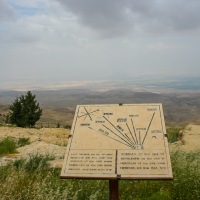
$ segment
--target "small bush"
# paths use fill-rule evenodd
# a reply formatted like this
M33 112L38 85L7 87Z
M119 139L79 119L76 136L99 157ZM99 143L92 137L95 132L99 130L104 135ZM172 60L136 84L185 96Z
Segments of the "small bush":
M30 138L19 138L17 142L17 146L20 147L22 147L26 145L30 144Z
M24 166L25 170L29 172L33 172L39 170L43 170L49 168L49 162L47 161L54 160L54 157L49 155L46 155L44 156L40 154L33 154L35 155L30 155L28 160L25 162Z
M18 159L13 162L13 166L17 168L18 169L22 168L24 165L26 160L23 158L19 159Z
M60 128L60 123L57 123L57 124L56 128Z
M16 153L16 149L17 147L15 142L12 138L8 137L4 139L0 142L0 154Z
M6 138L1 141L0 142L0 154L16 153L16 151L17 153L16 148L24 146L28 144L30 144L29 138L19 138L18 141L16 141L13 139L9 137Z
M182 134L181 136L180 131L183 131L184 128L180 127L174 127L172 128L167 128L167 131L166 129L168 136L168 141L169 143L173 143L179 140L180 139L181 139Z

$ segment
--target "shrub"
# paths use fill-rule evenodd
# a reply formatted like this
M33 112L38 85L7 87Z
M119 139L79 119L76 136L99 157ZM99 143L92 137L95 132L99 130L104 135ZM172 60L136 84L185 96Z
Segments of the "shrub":
M16 144L15 142L12 138L8 137L4 139L0 142L0 154L15 153L16 153L16 147L17 149Z
M18 141L16 141L10 137L8 137L6 138L1 141L0 142L0 154L16 153L16 151L17 153L16 148L24 146L28 144L30 144L29 138L19 138Z
M183 131L184 128L180 127L173 127L171 128L167 128L167 131L166 129L168 136L168 141L169 143L173 143L179 140L182 135L181 136L180 131Z
M36 153L38 154L30 155L29 154L29 159L25 162L24 166L25 170L29 172L33 172L39 170L43 170L49 168L49 162L47 161L54 160L54 157L49 155L45 155L44 157L43 155Z
M20 147L22 147L26 145L30 144L30 138L19 138L17 142L17 146Z
M56 128L60 128L60 123L57 123L57 124Z

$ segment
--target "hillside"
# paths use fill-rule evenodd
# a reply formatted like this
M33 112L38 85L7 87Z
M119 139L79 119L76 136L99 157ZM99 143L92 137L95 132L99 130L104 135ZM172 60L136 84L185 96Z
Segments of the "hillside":
M50 128L48 127L53 128L57 127L58 123L59 123L61 127L69 126L73 123L72 122L74 114L74 110L71 110L66 108L60 109L62 108L54 108L42 107L42 115L39 121L37 122L36 127L41 128L43 127ZM0 124L5 122L6 118L6 116L9 112L9 106L0 104Z
M44 91L33 91L34 94L36 94L37 99L41 106L43 110L43 115L38 123L38 127L56 127L57 123L60 123L62 126L67 125L71 125L76 105L93 104L116 104L121 103L125 104L146 103L162 103L166 122L166 125L172 126L177 125L186 125L190 123L200 124L200 92L190 92L164 93L160 93L140 91L134 91L130 89L116 89L106 90L78 89L64 89L66 90ZM23 92L11 91L0 91L0 114L6 114L6 108L8 110L8 105L12 103L16 96L20 96ZM0 124L2 119L0 115Z
M159 93L134 90L125 88L112 89L106 85L101 89L97 88L82 88L45 91L33 91L40 105L43 110L43 114L41 118L37 123L37 129L30 129L10 127L0 127L0 140L5 137L20 138L30 138L30 144L26 146L17 149L18 153L13 155L5 156L1 158L1 163L4 163L8 160L16 159L21 156L27 156L30 154L38 152L43 153L55 154L56 158L54 165L61 165L63 156L65 151L69 130L62 128L57 129L58 122L63 127L69 127L72 123L76 105L91 104L110 104L124 103L128 104L143 103L162 103L167 127L180 126L187 126L180 141L170 145L170 150L176 150L176 149L189 151L198 149L200 136L200 93L191 91L185 92L170 93L164 92ZM14 91L0 91L0 124L4 123L6 116L9 111L9 106L17 96L24 94L24 92Z
M0 127L0 141L5 138L10 137L14 139L14 140L18 140L20 138L29 138L30 144L27 145L22 147L19 147L16 154L11 154L0 157L0 164L4 164L9 161L15 159L22 157L27 157L32 154L36 154L37 153L45 155L47 154L56 156L55 157L55 161L51 164L55 165L59 164L61 162L59 166L62 164L62 160L61 160L64 156L65 151L67 143L67 139L70 131L66 129L60 128L52 128L30 129L26 128L10 127Z
M28 157L29 155L37 153L45 155L46 154L54 155L56 160L52 161L52 166L57 166L61 167L62 165L63 159L65 152L68 139L68 136L70 132L69 130L61 128L52 128L30 129L26 128L8 127L0 127L0 140L7 137L10 137L16 140L20 138L30 138L30 144L23 147L17 149L18 153L4 156L0 158L0 164L4 164L9 161L15 159L22 157ZM189 151L194 151L200 149L199 140L200 142L200 125L196 125L190 124L185 129L182 134L183 134L181 140L177 142L170 144L170 151L180 150Z
M182 133L182 136L180 141L170 144L170 150L174 151L174 150L191 151L200 150L200 125L189 124L184 130Z

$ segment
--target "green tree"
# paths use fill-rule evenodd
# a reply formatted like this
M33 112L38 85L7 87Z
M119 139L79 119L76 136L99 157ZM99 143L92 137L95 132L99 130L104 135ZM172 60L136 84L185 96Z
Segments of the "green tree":
M34 127L36 123L40 118L40 117L42 114L42 110L39 106L39 104L35 99L35 97L37 96L33 95L29 90L25 96L23 95L20 97L15 99L12 105L10 105L10 111L8 115L8 122L12 124L16 124L19 127Z

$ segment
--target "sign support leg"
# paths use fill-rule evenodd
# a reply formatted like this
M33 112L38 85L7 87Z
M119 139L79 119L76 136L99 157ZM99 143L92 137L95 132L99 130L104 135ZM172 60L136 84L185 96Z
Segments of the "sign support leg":
M109 180L109 190L110 194L109 192L110 198L110 200L119 200L119 193L118 180Z

